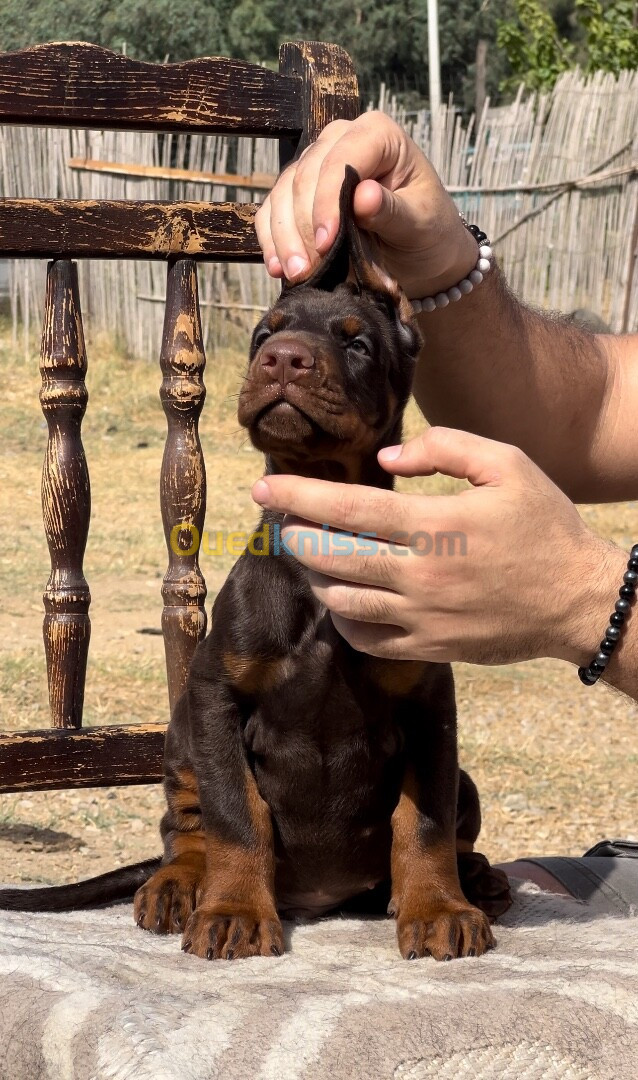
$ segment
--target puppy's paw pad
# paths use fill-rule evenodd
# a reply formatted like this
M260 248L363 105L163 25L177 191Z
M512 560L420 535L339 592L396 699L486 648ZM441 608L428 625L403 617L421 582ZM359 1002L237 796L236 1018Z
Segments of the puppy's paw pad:
M160 934L182 932L195 907L197 890L199 879L198 875L184 873L169 865L161 868L136 892L134 900L134 919L139 927Z
M204 959L224 959L229 960L257 956L281 956L284 950L281 923L274 912L263 913L238 906L236 911L225 905L221 907L201 907L196 909L190 917L184 930L182 949Z
M397 921L397 932L401 955L408 960L431 955L435 960L444 961L459 957L479 956L496 944L494 939L487 916L475 907L457 902L437 909L423 912L401 913Z

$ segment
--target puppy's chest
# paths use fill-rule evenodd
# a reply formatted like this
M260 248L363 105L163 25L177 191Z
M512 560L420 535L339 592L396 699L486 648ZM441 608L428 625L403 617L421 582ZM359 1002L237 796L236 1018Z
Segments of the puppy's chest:
M366 787L380 779L390 762L402 755L403 735L392 696L383 692L374 678L372 667L366 658L352 652L340 639L335 641L314 640L301 655L291 656L282 661L277 684L256 697L244 727L244 743L254 768L265 778L270 778L281 786L293 785L299 790L321 787L324 792L349 789L353 796L359 786Z

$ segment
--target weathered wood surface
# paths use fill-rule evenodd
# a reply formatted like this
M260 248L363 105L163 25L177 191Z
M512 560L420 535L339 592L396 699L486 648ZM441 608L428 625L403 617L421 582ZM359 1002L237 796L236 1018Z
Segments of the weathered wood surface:
M275 174L259 173L243 175L224 173L214 173L180 168L97 160L78 158L69 158L66 165L74 171L99 173L103 175L119 176L128 179L144 179L178 181L215 186L227 186L259 191L270 191L276 179Z
M85 377L87 365L79 298L76 266L66 259L49 264L41 354L42 386L40 400L48 427L48 439L42 475L42 501L45 531L51 560L51 572L44 595L45 614L43 627L52 725L59 728L77 728L81 727L86 669L90 636L90 591L82 570L90 518L90 488L88 470L81 438L81 424L88 398Z
M354 120L360 112L357 76L349 55L337 45L318 42L295 42L281 44L279 52L279 69L282 74L301 80L302 131L297 140L282 140L280 159L282 167L293 157L300 153L315 140L326 125L336 119Z
M167 420L167 434L160 477L160 502L169 562L162 589L164 604L162 617L171 710L185 687L190 662L197 643L204 636L206 628L205 596L206 587L198 562L199 542L203 531L206 499L206 476L198 424L206 393L203 378L205 359L198 302L197 267L192 259L179 259L169 265L164 326L160 362L163 378L159 395Z
M253 224L257 205L250 203L171 203L119 201L21 199L0 199L0 255L7 257L53 258L109 258L166 260L172 256L187 255L203 259L250 261L262 259Z
M75 732L67 732L42 730L25 733L15 732L0 734L0 793L79 787L92 787L160 782L162 778L163 755L166 726L161 724L136 725L93 728Z
M241 60L213 57L166 65L141 62L91 44L70 42L41 45L0 56L0 123L12 123L133 130L193 130L202 133L238 133L263 137L299 133L302 128L302 103L299 91L299 80Z

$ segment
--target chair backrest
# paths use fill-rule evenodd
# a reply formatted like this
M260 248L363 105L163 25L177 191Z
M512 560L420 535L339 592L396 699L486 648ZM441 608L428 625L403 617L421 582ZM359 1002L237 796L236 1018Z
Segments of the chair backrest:
M192 543L193 527L202 533L206 498L205 468L197 425L205 394L202 377L205 363L197 289L197 260L256 261L261 257L253 226L256 205L243 203L99 201L0 198L0 257L49 258L41 358L42 388L40 398L49 431L43 474L43 513L52 571L44 595L44 634L52 730L0 733L0 792L148 782L161 779L165 725L119 725L82 729L82 710L90 631L90 592L82 567L90 520L90 485L80 428L87 402L86 359L75 258L129 258L167 261L168 281L160 362L163 376L161 399L167 419L167 435L160 480L161 509L169 561L162 588L162 616L170 707L183 690L192 653L206 630L205 584ZM86 43L54 43L0 56L0 123L82 128L144 130L278 137L282 167L314 139L333 118L353 119L358 113L358 84L348 55L336 45L312 42L282 44L278 72L235 59L206 58L170 65L142 63Z

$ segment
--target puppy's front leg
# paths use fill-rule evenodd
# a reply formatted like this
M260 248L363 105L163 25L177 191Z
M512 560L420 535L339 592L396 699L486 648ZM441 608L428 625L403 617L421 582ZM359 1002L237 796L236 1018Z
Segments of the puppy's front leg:
M396 916L399 947L403 958L414 959L429 955L440 961L462 956L478 956L495 944L487 916L464 897L458 877L456 847L456 816L458 781L455 714L452 700L448 707L427 710L415 703L408 709L409 719L405 725L407 761L400 797L392 818L393 839L391 856L392 898L389 911Z
M206 873L200 891L197 907L187 922L183 936L182 949L205 959L229 959L259 955L282 955L283 939L275 902L273 832L269 807L261 797L246 758L241 736L241 713L228 684L191 676L188 692L194 768L197 777L205 841Z

